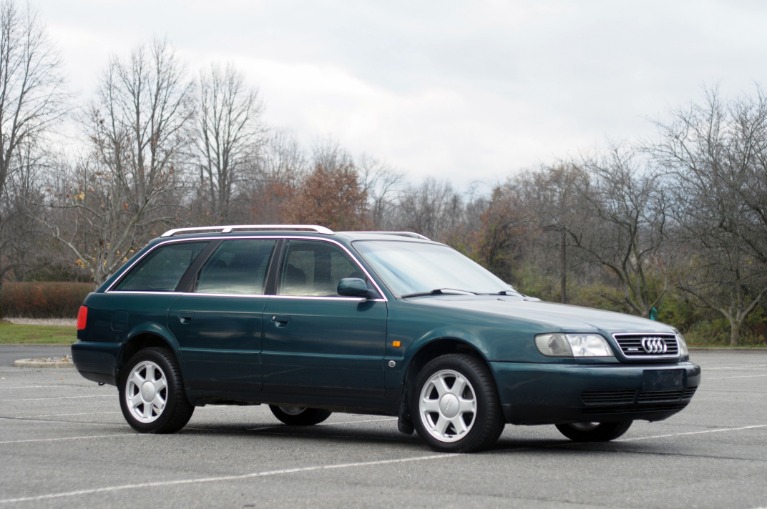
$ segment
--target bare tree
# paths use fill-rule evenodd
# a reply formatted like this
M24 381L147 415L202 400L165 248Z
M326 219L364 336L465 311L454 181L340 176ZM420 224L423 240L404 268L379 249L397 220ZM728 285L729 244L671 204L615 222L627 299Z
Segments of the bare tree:
M294 137L289 133L278 131L273 131L261 146L257 158L253 161L257 164L251 177L241 184L242 194L248 198L248 220L255 223L274 224L286 221L286 215L291 202L298 190L299 186L307 171L307 160Z
M246 171L255 167L248 162L255 161L259 142L264 132L261 120L263 106L258 96L257 90L246 85L243 75L230 64L223 69L215 64L200 75L198 126L196 138L196 146L200 163L200 183L207 191L213 222L230 222L230 204L237 187L248 175Z
M393 170L382 163L370 157L363 157L360 162L358 168L359 177L368 198L368 207L370 215L370 221L373 228L382 229L391 228L391 216L396 203L396 197L402 183L403 175Z
M652 308L658 305L668 289L668 272L660 254L666 240L669 200L654 168L646 165L635 151L613 146L607 156L585 161L583 165L589 176L588 181L578 180L579 202L587 207L579 225L568 226L569 237L577 248L594 263L601 265L617 278L623 290L623 298L621 304L634 313L647 316Z
M420 233L437 240L446 240L453 230L463 222L463 200L448 181L439 181L433 178L426 178L419 186L412 185L403 189L399 197L394 227Z
M662 139L650 149L671 174L675 216L680 226L679 239L691 252L679 283L680 287L726 318L731 326L730 343L738 344L741 326L767 292L767 99L759 89L756 96L725 103L716 90L708 90L705 104L695 104L675 112L670 122L658 125Z
M85 115L84 127L90 143L90 153L72 169L74 180L69 191L58 197L55 206L74 208L77 214L73 229L70 225L50 224L53 235L75 253L80 263L89 270L95 282L100 282L161 227L160 222L178 223L178 197L185 157L183 150L189 143L189 130L192 119L193 83L185 78L182 66L165 42L155 41L150 45L142 45L135 49L127 60L113 59L101 81L98 96ZM87 229L88 243L77 244L85 234L82 229Z
M49 42L35 12L29 9L19 10L12 0L2 0L0 7L0 275L29 265L37 251L27 251L34 229L28 220L33 212L27 207L39 203L38 173L42 139L62 115L66 97L64 93L58 56ZM28 235L19 235L18 231L28 231Z

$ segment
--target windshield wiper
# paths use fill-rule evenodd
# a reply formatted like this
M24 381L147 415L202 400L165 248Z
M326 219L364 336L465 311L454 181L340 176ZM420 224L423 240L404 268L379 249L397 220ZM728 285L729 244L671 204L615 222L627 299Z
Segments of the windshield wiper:
M451 294L456 295L479 295L475 292L466 290L459 289L445 288L438 288L427 292L418 292L402 295L401 298L405 298L425 296L438 295L447 295Z

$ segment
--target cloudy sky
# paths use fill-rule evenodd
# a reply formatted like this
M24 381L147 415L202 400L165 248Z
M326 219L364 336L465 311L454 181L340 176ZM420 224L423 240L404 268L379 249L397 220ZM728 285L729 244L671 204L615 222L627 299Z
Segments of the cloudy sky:
M417 181L427 176L448 179L461 187L474 180L495 183L516 172L596 150L609 139L617 141L653 136L652 120L664 118L671 109L703 100L704 88L717 86L724 97L755 94L757 84L767 87L767 2L752 0L305 0L31 0L61 53L70 86L84 99L88 97L111 56L125 57L134 47L155 37L166 38L194 73L212 61L234 63L261 92L267 124L293 133L305 148L330 138L352 154L372 156Z

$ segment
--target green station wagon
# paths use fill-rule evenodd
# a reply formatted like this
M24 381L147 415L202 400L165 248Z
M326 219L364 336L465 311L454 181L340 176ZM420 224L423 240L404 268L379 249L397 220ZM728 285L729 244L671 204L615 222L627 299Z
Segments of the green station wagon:
M469 452L493 447L506 423L521 425L553 424L568 438L578 441L609 441L625 433L635 419L655 421L668 418L688 405L700 382L701 369L690 361L686 344L677 330L660 323L623 314L544 302L523 295L477 264L447 246L410 232L334 232L321 226L249 225L176 229L152 241L83 301L78 318L78 340L71 348L75 366L87 380L117 386L122 413L131 427L141 432L168 433L180 430L190 419L195 407L211 404L268 404L275 417L289 425L312 425L326 420L332 411L398 416L398 429L407 435L415 431L434 450Z

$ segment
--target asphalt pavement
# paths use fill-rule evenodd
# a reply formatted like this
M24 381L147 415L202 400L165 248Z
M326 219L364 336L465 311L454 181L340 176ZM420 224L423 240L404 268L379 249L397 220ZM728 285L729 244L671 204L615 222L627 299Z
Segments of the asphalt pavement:
M553 426L520 427L508 425L494 450L480 454L460 455L434 453L415 437L398 434L396 419L380 416L337 414L321 425L304 428L281 425L265 407L198 407L188 426L174 435L137 435L122 419L115 387L99 386L80 377L73 368L19 368L12 365L18 358L64 356L68 347L0 346L0 508L166 507L202 508L213 507L252 508L420 507L649 508L766 508L767 498L767 352L693 351L693 360L703 367L703 382L690 406L672 418L658 423L637 422L622 438L606 444L577 444L564 439Z

